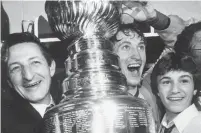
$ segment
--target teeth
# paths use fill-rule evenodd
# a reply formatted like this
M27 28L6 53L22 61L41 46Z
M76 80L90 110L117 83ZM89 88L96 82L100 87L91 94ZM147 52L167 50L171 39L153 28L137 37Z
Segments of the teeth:
M172 97L167 99L175 101L178 100L182 100L184 98Z
M40 81L36 82L32 84L28 84L24 86L26 87L31 87L36 85L40 83Z
M128 70L132 72L137 71L139 70L140 66L140 64L131 64L127 66Z
M140 65L138 64L131 64L127 67L140 67Z

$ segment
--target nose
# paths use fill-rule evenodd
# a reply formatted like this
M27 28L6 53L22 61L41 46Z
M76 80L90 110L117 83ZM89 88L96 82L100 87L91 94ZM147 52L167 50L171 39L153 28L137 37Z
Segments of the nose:
M178 93L179 91L179 84L177 83L173 83L172 86L171 92L174 93Z
M34 74L32 70L29 66L25 66L24 68L23 66L22 75L24 80L29 81L33 79Z
M139 51L135 48L132 48L131 52L130 50L131 58L133 59L140 60L141 58Z

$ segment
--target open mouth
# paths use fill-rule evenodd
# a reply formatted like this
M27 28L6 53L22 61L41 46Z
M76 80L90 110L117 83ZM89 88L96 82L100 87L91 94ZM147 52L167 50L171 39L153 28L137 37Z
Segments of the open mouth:
M182 97L168 97L167 99L171 101L180 101L184 98Z
M41 80L33 83L25 84L24 87L27 88L34 87L40 84L41 82Z
M139 70L141 65L139 64L129 64L127 67L128 70L132 72L135 72L133 71L138 72Z

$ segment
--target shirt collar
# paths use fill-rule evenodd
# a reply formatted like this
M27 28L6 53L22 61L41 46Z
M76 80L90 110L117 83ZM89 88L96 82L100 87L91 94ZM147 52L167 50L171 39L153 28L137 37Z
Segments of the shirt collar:
M133 90L129 90L128 93L129 94L133 96L137 95L135 94L137 93ZM145 100L145 99L141 92L139 90L139 93L137 97Z
M166 114L165 114L162 120L161 125L165 127L165 128L169 128L170 127L174 124L173 121L172 121L168 123L167 122L167 118Z
M166 114L165 114L163 119L161 123L161 125L167 128L171 127L174 123L177 129L178 129L179 133L182 133L184 129L193 118L199 114L198 110L197 109L193 103L191 106L190 106L179 114L171 121L168 124L167 122L167 118Z
M36 110L36 111L41 115L42 119L46 111L46 108L52 105L56 105L55 104L51 95L50 96L50 102L47 106L47 104L40 104L30 103Z

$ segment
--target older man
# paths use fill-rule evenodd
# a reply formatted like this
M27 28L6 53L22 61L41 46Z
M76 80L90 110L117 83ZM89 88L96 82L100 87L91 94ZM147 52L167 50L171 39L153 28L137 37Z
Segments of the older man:
M2 126L1 128L3 133L34 133L39 132L40 128L40 124L47 108L50 106L54 105L57 100L55 96L50 94L51 77L55 74L55 62L48 53L46 48L41 44L38 38L29 33L13 33L15 34L10 34L2 47L1 54L2 62L6 67L7 75L11 90L12 99L10 100L2 99Z

